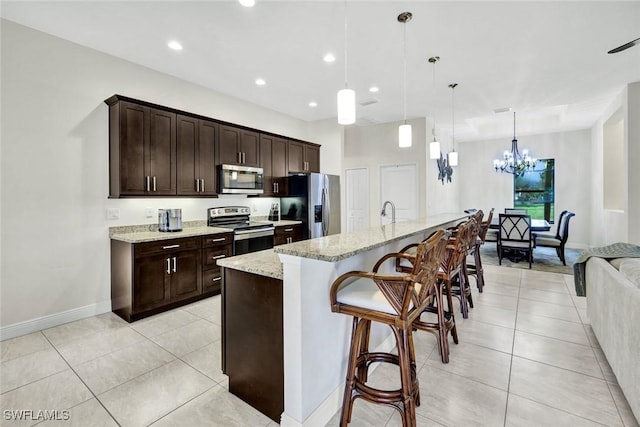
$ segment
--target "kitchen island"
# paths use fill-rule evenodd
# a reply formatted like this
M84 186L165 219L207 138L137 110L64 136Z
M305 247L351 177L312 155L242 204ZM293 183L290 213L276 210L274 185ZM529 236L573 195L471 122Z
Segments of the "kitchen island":
M218 263L224 268L223 301L223 368L229 376L229 390L262 410L256 400L277 400L282 396L282 412L279 421L282 426L310 426L325 425L340 407L346 369L351 321L348 317L332 313L329 304L329 290L332 283L341 274L353 270L370 270L378 259L389 252L396 252L408 244L421 241L435 230L448 227L467 217L465 213L451 213L329 236L278 246L273 249L226 259ZM395 344L388 328L373 326L371 337L371 348L377 351L389 351ZM231 369L240 351L253 357L253 361L249 360ZM273 373L282 369L282 377L265 379L264 372ZM281 392L272 383L282 381ZM239 385L234 376L242 378ZM243 391L234 390L238 384ZM270 416L275 419L272 406ZM247 398L245 392L253 397ZM276 262L276 255L281 263Z

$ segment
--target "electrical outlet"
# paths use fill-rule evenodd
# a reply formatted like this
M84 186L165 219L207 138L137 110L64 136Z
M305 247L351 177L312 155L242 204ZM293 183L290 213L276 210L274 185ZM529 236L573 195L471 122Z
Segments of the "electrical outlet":
M109 219L119 219L120 217L120 210L117 208L107 208L106 215L108 220Z
M145 210L145 214L147 218L152 218L156 215L156 211L154 208L148 207Z

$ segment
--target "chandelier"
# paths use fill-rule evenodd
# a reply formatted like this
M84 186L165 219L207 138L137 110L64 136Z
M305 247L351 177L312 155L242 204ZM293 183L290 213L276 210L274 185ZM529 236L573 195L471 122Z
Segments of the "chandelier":
M511 150L509 151L505 150L502 159L495 159L493 162L493 166L496 172L508 173L519 176L534 169L538 160L529 156L528 150L524 149L521 155L518 149L515 128L515 111L514 113L514 136L512 142Z

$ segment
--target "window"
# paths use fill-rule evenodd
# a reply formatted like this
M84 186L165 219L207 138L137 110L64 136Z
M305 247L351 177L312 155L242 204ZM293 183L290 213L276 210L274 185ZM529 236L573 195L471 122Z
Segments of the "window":
M525 173L520 176L514 176L514 208L525 209L532 219L544 219L550 223L554 223L554 192L554 159L539 159L534 170L530 172Z

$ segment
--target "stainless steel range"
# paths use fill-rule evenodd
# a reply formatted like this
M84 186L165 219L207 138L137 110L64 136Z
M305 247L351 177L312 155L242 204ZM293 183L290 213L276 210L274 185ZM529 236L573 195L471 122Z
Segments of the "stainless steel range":
M234 255L236 255L268 249L273 247L274 239L274 227L272 223L264 222L253 222L249 220L250 214L250 208L239 206L209 208L207 212L209 226L233 229L234 235Z

